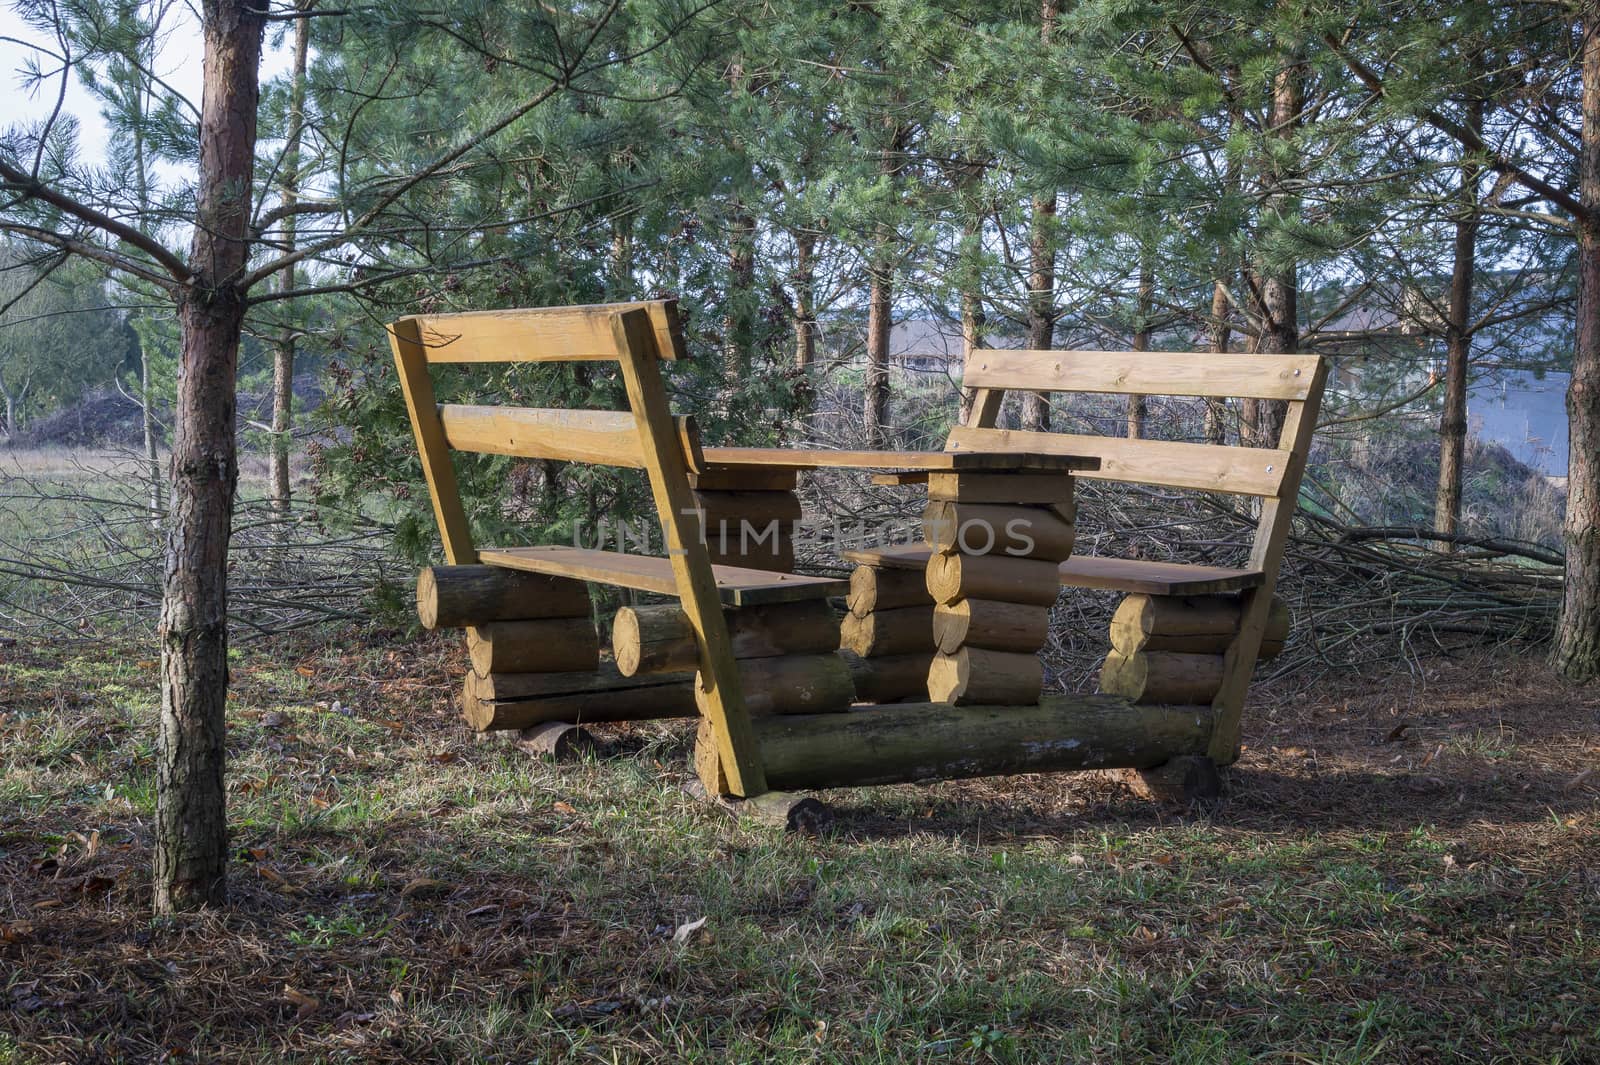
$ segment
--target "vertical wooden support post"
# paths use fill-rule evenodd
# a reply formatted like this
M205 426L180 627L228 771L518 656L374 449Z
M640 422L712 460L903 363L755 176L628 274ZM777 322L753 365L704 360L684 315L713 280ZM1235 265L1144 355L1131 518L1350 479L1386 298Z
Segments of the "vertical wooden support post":
M460 497L459 488L439 417L425 349L416 319L406 318L394 323L389 330L392 348L447 561L453 565L469 565L479 562Z
M1225 654L1222 684L1212 703L1214 727L1207 755L1221 766L1238 760L1243 707L1270 613L1278 573L1298 500L1298 493L1317 422L1327 370L1326 361L1319 361L1304 401L1291 404L1277 446L1291 454L1277 496L1263 500L1256 538L1251 551L1249 568L1263 571L1266 580L1258 587L1244 592L1240 629Z
M972 405L966 427L977 428L995 428L1005 395L1003 389L981 388L975 390Z
M716 766L697 756L696 762L707 790L749 798L767 791L765 775L748 716L708 552L700 536L684 458L660 374L655 333L646 310L632 310L614 314L612 325L627 395L636 420L646 468L662 527L683 611L690 621L699 647L704 698L700 701L716 745Z

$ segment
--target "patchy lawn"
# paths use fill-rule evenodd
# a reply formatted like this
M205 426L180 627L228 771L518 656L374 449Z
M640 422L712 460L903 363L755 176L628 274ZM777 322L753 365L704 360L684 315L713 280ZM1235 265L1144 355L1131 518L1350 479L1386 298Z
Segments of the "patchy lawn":
M465 659L456 640L388 641L353 634L255 646L237 655L231 752L232 906L225 912L158 924L147 913L156 675L145 646L0 648L0 1062L69 1061L1074 1061L1596 1061L1600 1043L1600 691L1563 686L1535 663L1507 658L1435 664L1435 675L1361 679L1338 691L1259 693L1229 802L1208 817L1151 806L1098 775L1031 777L831 793L838 825L822 839L778 835L687 797L685 724L617 728L605 756L570 765L547 765L505 744L473 742L449 707Z

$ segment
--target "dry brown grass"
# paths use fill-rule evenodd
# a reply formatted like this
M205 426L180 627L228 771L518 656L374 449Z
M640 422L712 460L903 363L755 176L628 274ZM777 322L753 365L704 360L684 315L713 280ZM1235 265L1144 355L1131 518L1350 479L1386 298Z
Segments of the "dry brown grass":
M1432 659L1424 676L1354 678L1310 694L1261 693L1228 803L1208 818L1148 805L1097 776L1036 776L834 793L839 827L823 839L786 838L697 805L684 795L685 726L619 727L605 758L557 767L469 737L455 722L449 698L463 658L455 641L354 633L253 647L236 661L230 784L236 856L228 911L157 924L147 915L153 673L141 647L14 646L0 656L0 1061L524 1061L1589 1061L1600 1043L1599 928L1600 692L1563 685L1529 657ZM672 930L702 916L705 930L679 945Z

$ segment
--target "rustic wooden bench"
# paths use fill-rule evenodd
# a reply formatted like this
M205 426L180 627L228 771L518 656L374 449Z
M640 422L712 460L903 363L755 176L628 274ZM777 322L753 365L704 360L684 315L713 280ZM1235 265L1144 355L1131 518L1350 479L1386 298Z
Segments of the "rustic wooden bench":
M1099 466L1076 474L1082 478L1261 498L1259 517L1246 564L1236 568L1164 561L1073 555L1058 565L1061 585L1126 593L1112 627L1113 649L1101 671L1102 690L1145 702L1210 702L1217 717L1209 755L1223 765L1237 758L1239 720L1253 669L1264 645L1274 654L1287 634L1287 615L1273 595L1326 378L1326 363L1318 356L1140 352L982 350L972 353L962 383L975 392L969 419L950 433L946 450L1095 456ZM1270 448L1001 429L995 426L1007 391L1259 399L1288 403L1281 436ZM915 546L850 553L851 560L869 567L925 569L934 548ZM873 478L880 483L903 484L926 480L925 474L903 473Z
M819 464L807 457L719 453L701 448L692 421L670 415L659 363L685 354L672 302L424 316L401 319L390 328L392 345L448 564L424 571L418 582L418 615L427 627L467 627L472 663L463 709L475 728L514 728L557 712L599 721L677 714L685 697L701 718L694 759L700 779L711 793L750 797L770 791L1078 768L1146 768L1205 753L1213 737L1213 713L1206 707L1137 705L1125 699L1027 694L1014 705L951 705L955 701L864 706L819 599L848 591L846 582L713 563L696 516L695 495L783 484L792 474L760 475L759 466ZM661 559L564 546L478 548L473 543L456 482L452 449L641 468L647 476L668 552ZM1100 463L1052 443L1041 455L1014 449L1001 456L971 445L931 455L874 454L843 461L925 475L934 493L1002 490L1001 500L1034 509L1053 533L1021 570L995 570L984 560L952 551L938 557L957 564L928 568L927 584L954 600L992 584L1007 589L1043 571L1051 588L1071 542L1070 480ZM628 411L514 410L436 403L429 367L440 363L603 360L618 366L628 397ZM600 662L586 581L675 596L677 608L635 618L626 670ZM1043 600L1036 586L1018 597Z

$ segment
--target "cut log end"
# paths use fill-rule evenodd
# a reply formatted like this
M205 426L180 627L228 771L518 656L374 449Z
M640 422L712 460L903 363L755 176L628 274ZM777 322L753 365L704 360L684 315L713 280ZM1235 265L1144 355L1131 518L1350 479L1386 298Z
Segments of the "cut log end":
M431 566L420 571L417 584L417 609L420 622L425 629L478 627L491 622L576 617L591 613L586 584L577 580L516 571L487 565Z
M967 706L976 705L1025 705L1039 702L1043 686L1043 666L1036 655L965 647L952 654L938 653L929 667L928 692L930 701Z
M1143 704L1206 704L1215 697L1222 684L1224 660L1221 654L1191 654L1175 652L1142 652L1127 656L1114 650L1106 656L1100 671L1100 687L1103 692Z

